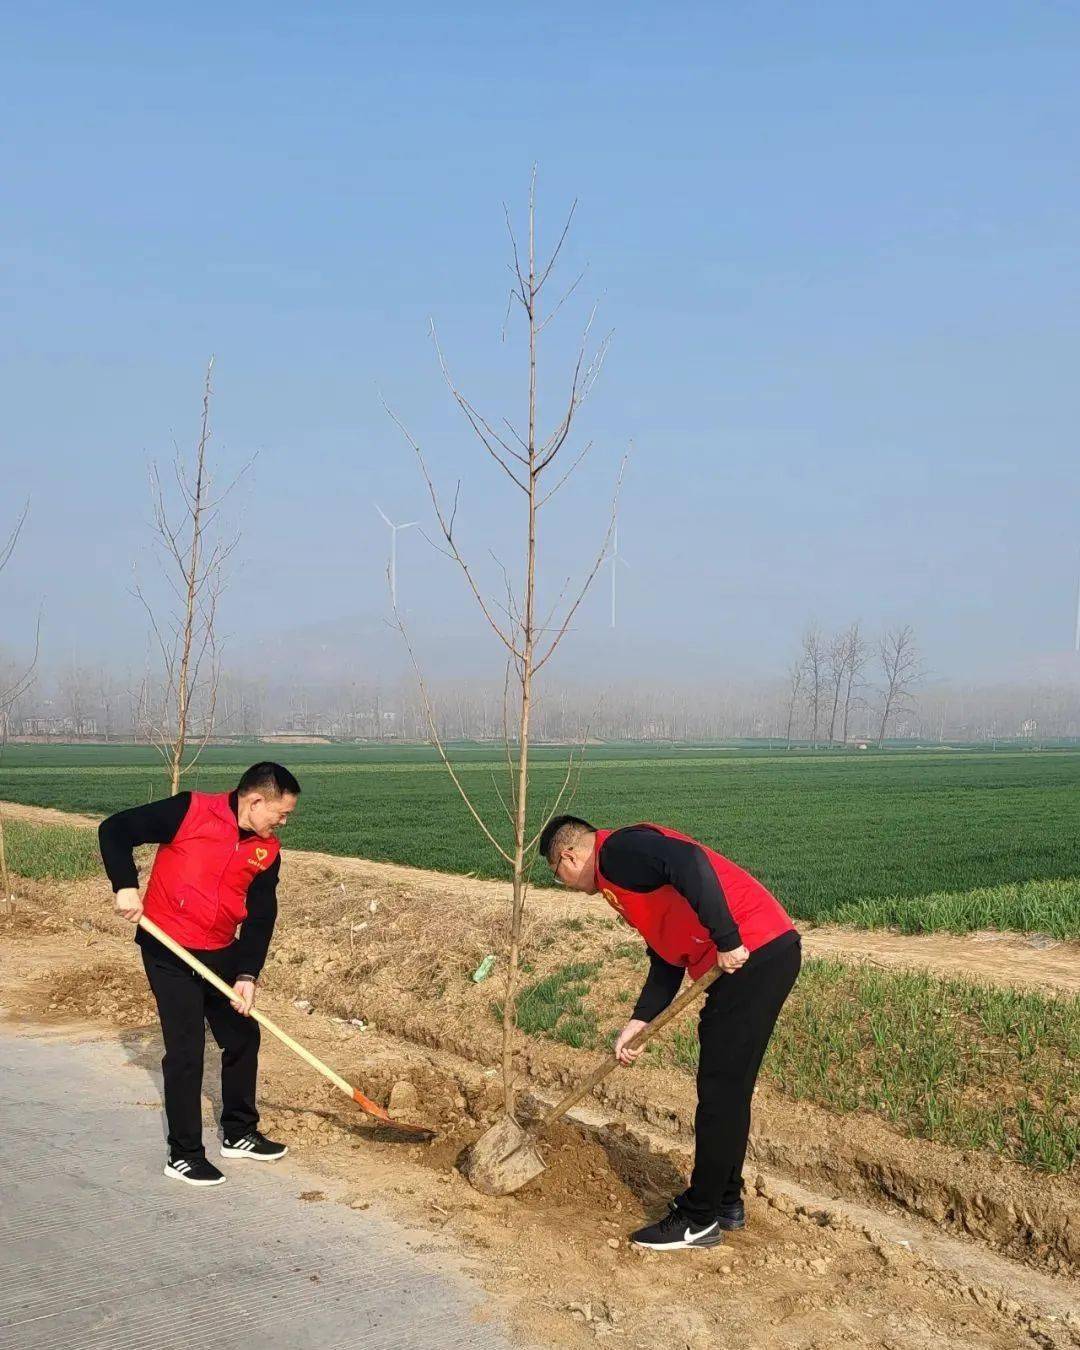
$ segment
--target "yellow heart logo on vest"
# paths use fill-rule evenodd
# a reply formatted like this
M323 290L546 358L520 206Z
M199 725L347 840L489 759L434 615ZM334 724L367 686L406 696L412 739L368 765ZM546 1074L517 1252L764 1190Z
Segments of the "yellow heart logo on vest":
M256 847L255 852L256 858L260 863L266 859L268 855L268 850Z
M611 907L615 909L621 916L625 917L623 905L616 895L611 890L604 888L601 892L603 897Z

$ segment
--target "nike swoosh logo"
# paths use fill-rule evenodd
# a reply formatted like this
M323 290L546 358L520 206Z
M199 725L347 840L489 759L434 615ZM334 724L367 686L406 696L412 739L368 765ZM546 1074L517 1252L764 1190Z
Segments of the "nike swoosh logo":
M717 1224L714 1222L696 1233L693 1233L691 1229L687 1227L684 1234L684 1240L688 1242L696 1241L716 1228Z

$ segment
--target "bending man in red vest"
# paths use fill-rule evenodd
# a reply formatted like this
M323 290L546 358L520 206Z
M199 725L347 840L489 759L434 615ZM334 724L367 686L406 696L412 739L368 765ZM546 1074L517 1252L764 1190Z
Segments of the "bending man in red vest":
M614 830L598 829L576 816L555 816L543 830L539 846L559 881L569 888L603 896L647 941L651 969L632 1016L615 1041L615 1053L623 1065L631 1065L642 1051L627 1049L627 1042L673 1000L686 973L698 979L717 963L725 974L711 986L701 1013L694 1166L689 1188L673 1201L666 1216L632 1234L634 1244L657 1250L712 1246L722 1241L722 1230L743 1228L742 1171L750 1125L751 1098L758 1072L780 1010L800 971L801 940L788 915L763 885L731 861L690 838L660 826L644 824Z
M136 924L143 913L233 987L237 998L231 1003L141 928L136 932L147 976L158 1007L165 1049L162 1065L168 1133L167 1177L200 1186L220 1185L226 1177L206 1159L203 1143L201 1101L206 1020L222 1052L222 1156L267 1161L280 1159L288 1150L259 1133L256 1089L260 1030L249 1016L276 919L280 845L275 834L296 806L300 788L292 774L280 765L264 761L247 769L233 793L186 792L112 815L99 826L100 850L119 914ZM151 842L159 845L143 900L139 894L134 848Z

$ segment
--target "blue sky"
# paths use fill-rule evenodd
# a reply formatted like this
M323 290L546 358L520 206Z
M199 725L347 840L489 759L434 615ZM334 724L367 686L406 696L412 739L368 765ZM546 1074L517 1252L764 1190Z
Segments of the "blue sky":
M432 315L460 381L493 411L520 417L525 384L520 344L500 341L507 287L504 200L521 220L531 163L538 163L542 239L552 240L572 199L580 200L564 273L589 272L553 334L541 378L541 414L555 412L576 330L594 298L613 346L581 428L597 441L592 462L549 517L543 546L551 579L588 564L602 531L614 466L633 440L621 514L621 627L612 641L603 591L589 600L563 669L584 674L615 654L623 675L693 667L693 677L779 669L806 621L914 622L935 672L966 676L1023 671L1069 648L1080 554L1078 483L1080 15L1071 5L1028 3L457 6L425 5L35 6L7 14L0 66L7 133L2 151L0 449L5 515L28 493L33 509L19 553L4 576L2 642L17 641L44 594L48 652L138 664L145 626L127 590L133 559L147 565L146 461L194 440L205 357L216 353L215 448L228 466L260 454L236 501L244 533L226 621L239 651L253 628L364 634L384 609L386 534L372 500L400 519L430 515L410 454L379 406L380 389L427 447L440 484L464 478L462 522L482 559L489 544L512 556L518 504L472 445L441 384L426 328ZM458 582L416 535L403 539L399 586L416 629L486 649Z

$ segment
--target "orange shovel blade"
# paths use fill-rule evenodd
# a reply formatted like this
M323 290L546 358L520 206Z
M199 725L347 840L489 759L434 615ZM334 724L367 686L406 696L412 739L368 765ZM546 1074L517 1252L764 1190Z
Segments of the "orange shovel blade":
M358 1090L353 1088L353 1099L361 1109L384 1125L401 1133L411 1135L420 1140L426 1140L434 1137L435 1131L423 1126L411 1124L392 1118L386 1110L368 1098Z

